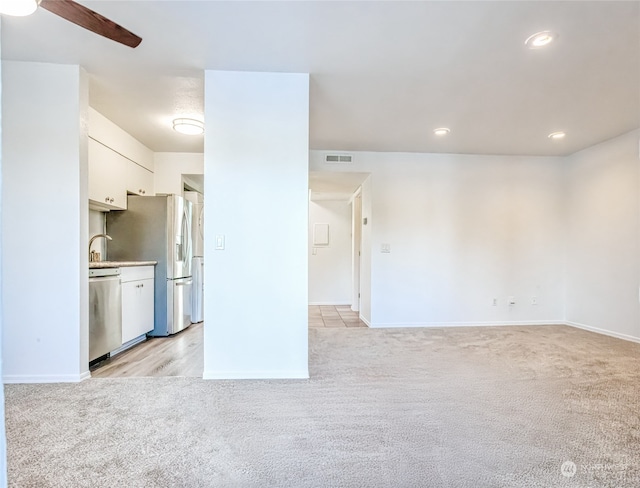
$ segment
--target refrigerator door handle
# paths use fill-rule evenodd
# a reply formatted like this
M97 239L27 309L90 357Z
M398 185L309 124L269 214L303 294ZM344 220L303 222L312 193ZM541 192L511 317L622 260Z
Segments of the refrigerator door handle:
M191 279L187 281L176 282L175 285L176 286L184 286L192 284L192 280Z
M186 274L192 274L188 270L191 264L192 253L191 246L191 216L187 206L185 204L185 211L183 215L182 230L182 247L181 252L182 260L185 264L185 268Z

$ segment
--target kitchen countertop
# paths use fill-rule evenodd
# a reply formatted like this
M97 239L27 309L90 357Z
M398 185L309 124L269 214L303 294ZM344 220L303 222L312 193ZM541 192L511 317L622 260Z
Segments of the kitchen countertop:
M157 265L157 261L102 261L98 262L89 262L89 269L114 268L124 267L141 266L153 266Z

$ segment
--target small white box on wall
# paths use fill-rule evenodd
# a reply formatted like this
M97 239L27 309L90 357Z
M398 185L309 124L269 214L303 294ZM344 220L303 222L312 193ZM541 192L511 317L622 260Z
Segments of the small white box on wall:
M329 224L325 223L315 223L313 229L313 246L329 246Z

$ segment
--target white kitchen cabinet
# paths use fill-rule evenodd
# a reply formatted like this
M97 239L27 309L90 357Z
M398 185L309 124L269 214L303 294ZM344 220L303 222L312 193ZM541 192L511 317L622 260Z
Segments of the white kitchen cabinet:
M88 189L89 199L95 206L106 209L126 209L127 203L127 191L125 183L128 160L109 148L94 140L89 137L88 154Z
M127 166L126 185L126 190L130 193L143 196L153 196L154 194L153 188L154 180L154 174L150 170L131 161L129 161Z
M154 196L154 167L153 152L147 148L119 127L90 107L89 114L89 198L91 207L102 211L113 210L123 210L127 208L127 193L146 196Z
M91 107L89 107L88 116L89 122L88 127L89 137L100 142L111 149L152 172L154 171L154 156L152 151L142 144L121 128Z
M149 266L121 267L122 299L122 343L124 344L154 329L154 266Z

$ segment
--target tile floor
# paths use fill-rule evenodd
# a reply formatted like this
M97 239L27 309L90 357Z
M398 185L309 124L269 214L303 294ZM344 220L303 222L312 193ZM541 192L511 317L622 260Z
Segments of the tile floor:
M358 313L351 310L350 305L338 306L315 306L309 306L309 327L329 327L333 328L356 327L368 327L365 323L359 319Z

